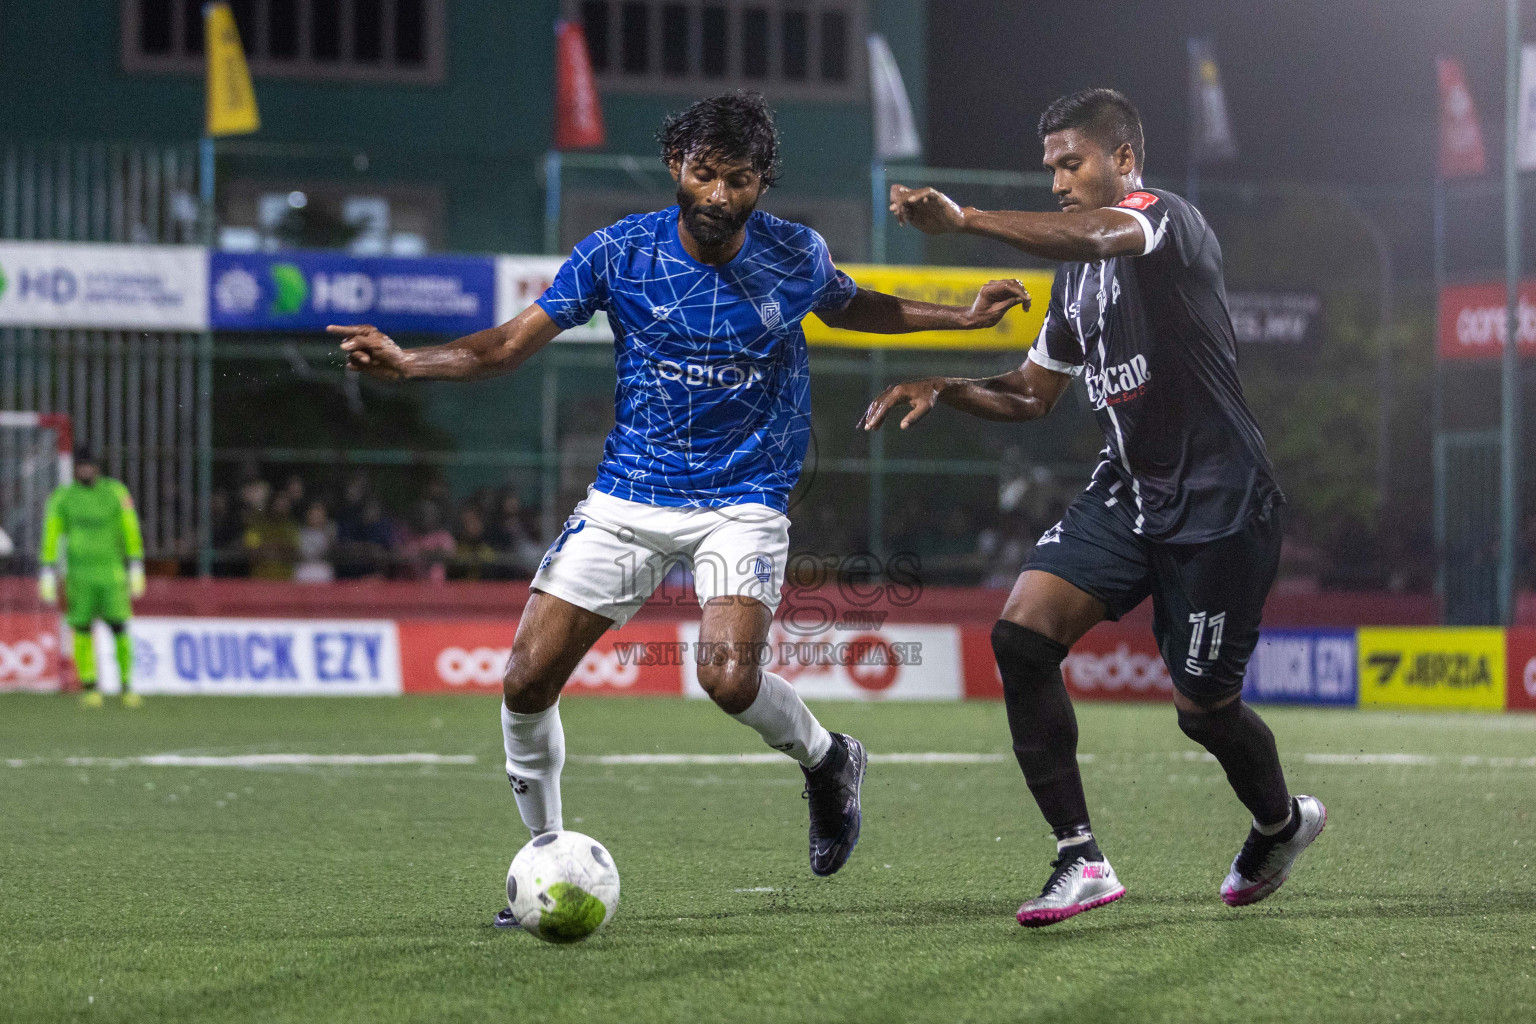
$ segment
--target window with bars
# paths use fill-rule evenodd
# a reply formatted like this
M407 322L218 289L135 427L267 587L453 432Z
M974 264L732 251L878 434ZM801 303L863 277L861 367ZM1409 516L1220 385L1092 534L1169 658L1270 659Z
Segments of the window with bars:
M230 0L249 65L254 74L303 78L433 83L441 81L445 70L445 0ZM122 0L122 55L126 71L202 73L204 41L202 0Z
M595 73L604 89L646 92L715 90L741 87L759 89L775 97L856 101L863 93L865 3L860 0L564 0L564 16L583 24Z

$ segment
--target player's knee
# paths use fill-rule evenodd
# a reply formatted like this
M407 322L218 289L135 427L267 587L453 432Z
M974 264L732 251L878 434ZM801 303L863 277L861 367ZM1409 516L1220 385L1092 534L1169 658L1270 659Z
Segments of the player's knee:
M704 663L697 666L697 676L700 686L715 703L728 711L739 712L749 705L756 688L760 670L759 665L743 660L730 660Z
M518 713L534 713L544 710L556 701L565 679L556 677L552 669L532 652L520 650L515 644L503 675L503 690L504 702L509 709Z
M1005 690L1020 688L1036 688L1049 685L1060 685L1059 667L1070 649L1038 631L1005 619L998 619L991 632L991 645L1000 670Z
M1233 720L1241 714L1241 701L1233 697L1219 698L1211 704L1202 704L1186 696L1185 700L1176 703L1178 725L1187 737L1205 747L1230 732Z

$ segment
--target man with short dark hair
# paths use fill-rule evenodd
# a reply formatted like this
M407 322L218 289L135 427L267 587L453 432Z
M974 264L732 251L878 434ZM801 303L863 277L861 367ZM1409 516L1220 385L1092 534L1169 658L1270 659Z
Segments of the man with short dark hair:
M1059 667L1069 650L1096 622L1120 617L1150 595L1154 603L1154 631L1173 680L1179 727L1215 756L1254 822L1220 889L1223 900L1234 907L1259 901L1281 886L1297 857L1322 831L1327 812L1317 799L1289 794L1270 729L1240 697L1247 660L1256 645L1262 608L1278 567L1281 497L1259 428L1247 407L1237 373L1235 340L1226 304L1220 244L1198 210L1176 195L1141 185L1145 141L1136 108L1116 90L1091 89L1058 99L1041 116L1039 130L1061 213L991 212L962 207L934 189L891 188L891 208L900 221L930 233L965 232L998 239L1039 257L1060 261L1043 330L1021 368L991 379L929 378L891 386L866 411L863 427L877 430L892 407L912 405L900 423L905 429L941 403L986 419L1020 422L1046 415L1075 376L1082 375L1107 443L1090 483L1058 523L1039 538L992 633L1014 750L1032 793L1056 835L1058 856L1041 895L1019 908L1020 924L1048 925L1118 899L1126 892L1093 838L1076 758L1077 724Z
M403 351L372 327L332 327L355 369L385 378L476 379L510 372L562 331L585 323L601 309L614 329L618 374L616 417L595 482L543 560L517 631L504 681L502 718L507 770L523 821L535 835L562 828L559 776L565 753L557 696L596 639L636 613L675 560L691 561L702 614L697 679L716 704L802 766L810 808L810 864L817 876L837 872L858 840L865 751L856 739L825 730L785 679L763 669L759 661L783 582L788 542L787 501L800 473L809 435L809 363L800 322L811 313L837 328L878 333L987 328L1028 297L1019 281L990 281L970 307L933 305L861 289L833 265L826 244L815 231L759 212L756 204L776 178L778 139L771 112L760 95L736 93L703 100L665 121L659 135L662 158L677 185L677 206L625 219L580 241L546 293L509 323L441 346ZM516 925L504 910L497 924Z

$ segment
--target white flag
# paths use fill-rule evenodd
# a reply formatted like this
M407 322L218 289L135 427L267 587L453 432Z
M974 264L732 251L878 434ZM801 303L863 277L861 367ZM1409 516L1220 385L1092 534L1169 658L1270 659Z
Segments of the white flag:
M909 100L895 59L885 38L878 34L870 34L867 39L873 112L875 157L880 160L920 158L922 150Z
M1536 169L1536 45L1526 45L1522 49L1519 95L1517 144L1518 154L1517 166L1522 171Z

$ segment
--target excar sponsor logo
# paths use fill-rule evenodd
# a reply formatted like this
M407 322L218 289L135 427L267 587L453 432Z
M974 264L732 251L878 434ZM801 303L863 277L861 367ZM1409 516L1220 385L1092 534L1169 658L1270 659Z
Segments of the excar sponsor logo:
M765 378L761 367L755 365L745 366L733 364L722 365L683 363L667 360L658 362L658 374L663 381L680 381L689 387L737 389L759 383Z
M1091 404L1095 410L1131 401L1143 395L1150 380L1150 373L1146 357L1138 354L1129 361L1110 366L1100 371L1088 368L1084 375Z
M1493 686L1494 681L1489 656L1466 652L1417 652L1408 658L1401 652L1377 652L1366 657L1367 666L1376 673L1375 682L1379 687L1391 684L1395 677L1405 685L1429 689L1443 687L1454 689L1471 689Z

